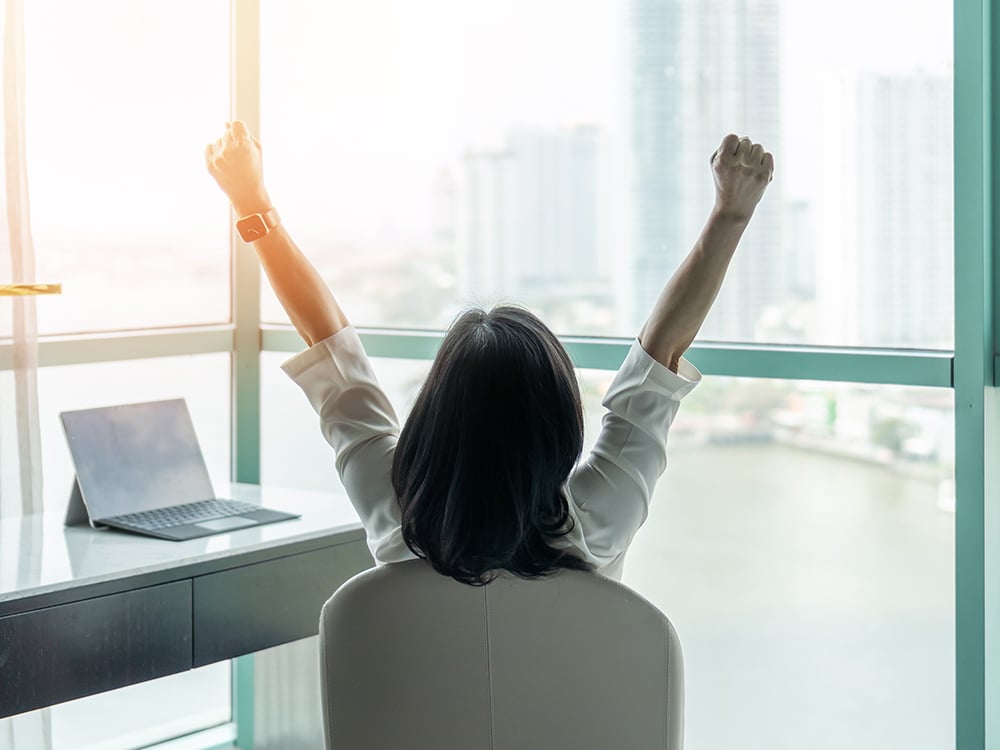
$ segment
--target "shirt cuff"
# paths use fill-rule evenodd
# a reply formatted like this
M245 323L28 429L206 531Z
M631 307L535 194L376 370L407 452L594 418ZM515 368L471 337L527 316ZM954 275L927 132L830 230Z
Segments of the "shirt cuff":
M631 385L647 382L655 386L657 391L678 401L695 388L702 378L701 372L687 358L681 357L678 364L678 371L675 373L647 353L636 337L618 374Z
M336 360L345 355L352 358L360 357L365 358L364 348L353 325L349 325L324 339L315 343L307 349L293 356L281 364L281 368L290 378L294 380L319 362L332 359Z

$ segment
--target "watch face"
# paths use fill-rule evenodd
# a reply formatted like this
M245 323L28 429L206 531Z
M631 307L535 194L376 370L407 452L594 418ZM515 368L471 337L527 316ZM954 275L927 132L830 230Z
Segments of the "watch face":
M268 231L268 228L260 214L254 214L238 221L236 225L237 230L241 237L246 242L251 242L266 235Z

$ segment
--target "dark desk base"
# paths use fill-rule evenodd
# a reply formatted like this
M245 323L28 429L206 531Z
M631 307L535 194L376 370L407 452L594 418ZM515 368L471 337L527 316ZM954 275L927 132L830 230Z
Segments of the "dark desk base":
M228 659L317 634L320 609L328 597L349 577L374 565L363 538L252 563L233 558L229 569L50 606L43 599L38 608L0 617L0 718Z

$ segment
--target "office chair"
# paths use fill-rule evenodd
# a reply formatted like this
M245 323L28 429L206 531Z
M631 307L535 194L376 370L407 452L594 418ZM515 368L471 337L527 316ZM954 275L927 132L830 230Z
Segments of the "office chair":
M468 586L438 573L422 559L383 566L360 573L342 585L323 607L319 629L325 745L333 750L560 750L564 749L681 750L683 743L683 665L680 643L670 622L657 608L626 587L596 574L564 570L544 579L524 580L506 573L484 587Z

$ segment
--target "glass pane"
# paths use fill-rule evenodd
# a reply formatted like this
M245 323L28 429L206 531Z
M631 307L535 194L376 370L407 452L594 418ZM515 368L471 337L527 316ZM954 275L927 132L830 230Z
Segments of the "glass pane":
M185 399L215 488L227 486L230 461L230 354L219 353L128 361L46 367L38 370L40 422L44 476L45 511L64 514L73 479L73 464L58 415L61 411L180 397ZM228 721L230 717L230 662L223 663L58 705L51 714L55 750L113 750L140 747ZM0 420L0 447L16 441L14 420ZM5 371L0 378L13 379L12 371Z
M227 661L59 705L52 709L53 750L130 750L227 722L231 716L231 663Z
M115 362L47 367L38 369L40 423L44 466L44 496L46 510L62 512L68 500L74 474L73 464L59 417L62 411L173 398L185 398L210 475L217 488L228 482L230 462L230 354L217 353ZM3 438L15 427L6 423ZM13 377L9 371L2 376Z
M709 377L687 398L670 432L670 465L655 490L648 519L631 546L623 580L663 610L676 626L686 655L686 742L690 747L819 748L867 748L902 747L932 750L954 746L954 404L951 390ZM320 436L317 419L299 391L277 368L287 354L263 354L263 470L265 482L326 490L338 485L331 451ZM375 360L382 382L401 413L407 413L429 363ZM581 371L588 450L601 426L601 399L614 373Z
M902 747L929 750L954 747L954 410L951 390L708 378L686 399L671 431L670 464L655 491L648 518L630 548L623 580L667 613L679 633L685 656L686 738L691 747L749 747L775 750ZM609 373L586 373L589 394L603 393ZM599 405L589 402L591 419Z
M51 708L52 750L132 750L228 722L231 716L231 664L227 661L57 705ZM16 720L26 720L32 714L24 714ZM0 729L9 720L0 720Z
M63 283L63 296L42 298L38 307L39 330L48 333L216 322L229 319L229 267L227 203L202 164L205 145L220 133L228 116L228 75L229 3L225 0L180 0L168 3L103 0L78 4L61 0L33 0L25 4L26 51L27 155L31 211L39 281Z
M441 327L465 304L512 299L533 307L561 333L634 335L659 291L696 239L715 197L707 159L728 131L761 141L776 155L777 173L731 266L728 279L702 333L702 339L810 344L950 348L952 340L952 88L951 3L944 0L847 2L758 0L599 0L592 2L514 0L498 5L451 0L308 3L304 0L262 0L262 129L270 190L292 232L337 293L352 320L363 325ZM267 320L286 320L266 284L262 307Z
M261 352L261 483L272 486L328 491L342 486L335 468L333 451L325 441L319 429L319 420L300 389L280 369L280 364L293 355L281 352ZM373 358L372 362L381 386L387 393L401 422L405 420L430 367L430 361Z

